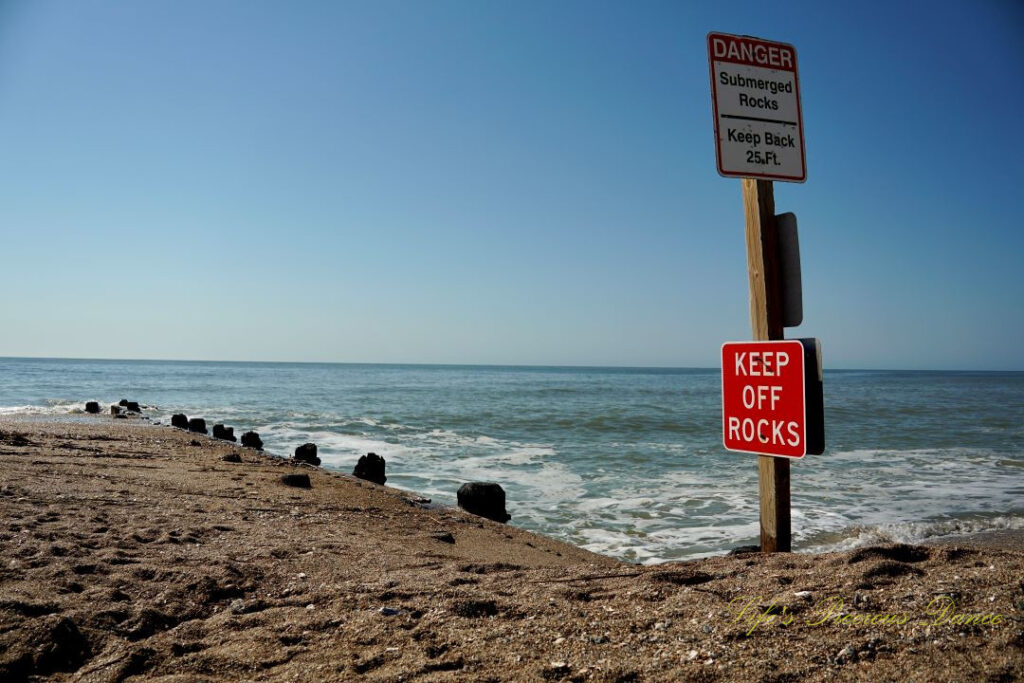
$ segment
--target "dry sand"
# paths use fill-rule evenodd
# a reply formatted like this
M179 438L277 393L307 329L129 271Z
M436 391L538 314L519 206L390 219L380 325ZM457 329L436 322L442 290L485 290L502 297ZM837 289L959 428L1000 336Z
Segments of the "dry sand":
M747 554L647 567L630 565L454 509L426 506L413 495L172 429L105 417L78 423L0 421L0 681L43 677L84 681L157 680L400 680L793 681L797 680L1008 681L1024 678L1024 552L994 543L971 548L971 539L944 547L882 546L834 554ZM312 489L285 487L282 474L308 472ZM784 609L781 615L757 623L756 616ZM223 462L228 453L240 453L242 463Z

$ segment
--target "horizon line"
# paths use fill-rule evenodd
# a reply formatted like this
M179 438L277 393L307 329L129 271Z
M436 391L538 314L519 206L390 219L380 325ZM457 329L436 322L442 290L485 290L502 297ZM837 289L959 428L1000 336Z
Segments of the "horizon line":
M80 361L141 362L168 363L273 364L316 365L389 366L492 368L588 369L619 370L694 370L709 371L720 370L718 366L626 365L498 363L448 363L424 362L336 361L253 360L195 359L88 357L33 356L0 356L0 360ZM1024 373L1024 370L1008 369L965 369L905 368L825 367L824 371L855 372L947 372L970 373Z

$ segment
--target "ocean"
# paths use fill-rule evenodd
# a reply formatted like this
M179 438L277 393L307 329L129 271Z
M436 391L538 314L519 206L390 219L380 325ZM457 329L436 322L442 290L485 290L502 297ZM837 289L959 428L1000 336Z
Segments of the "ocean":
M34 359L0 358L0 414L83 420L84 401L97 399L104 407L125 397L155 407L146 413L166 425L174 412L260 433L268 452L286 457L304 442L316 442L324 467L349 473L360 455L373 451L387 460L388 485L416 492L442 504L455 504L457 488L466 481L495 481L505 488L512 524L631 562L649 563L709 556L758 541L757 456L726 451L721 444L720 376L717 369L452 366ZM792 520L795 551L828 551L887 541L916 542L930 538L997 529L1024 529L1024 372L921 372L825 370L826 451L792 462Z

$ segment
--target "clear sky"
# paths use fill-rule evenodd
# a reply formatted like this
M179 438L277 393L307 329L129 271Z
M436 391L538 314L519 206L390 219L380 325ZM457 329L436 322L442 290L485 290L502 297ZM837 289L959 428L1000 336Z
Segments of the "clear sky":
M806 322L786 335L820 337L827 368L1024 369L1024 4L1016 1L728 3L493 0L373 2L0 0L0 355L27 356L452 363L715 366L721 342L750 338L741 182L716 174L706 37L713 30L793 43L799 56L808 174L806 184L776 183L777 208L799 216Z

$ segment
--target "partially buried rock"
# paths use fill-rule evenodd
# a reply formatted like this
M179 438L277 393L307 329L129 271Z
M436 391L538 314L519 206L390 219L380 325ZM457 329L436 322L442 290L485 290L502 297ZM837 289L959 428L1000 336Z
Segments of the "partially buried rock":
M728 555L735 555L749 553L760 553L760 545L744 545L731 549L728 553Z
M89 642L72 620L66 617L54 617L45 625L42 637L35 644L34 674L48 675L57 672L73 672L80 668L92 653Z
M318 466L321 464L321 460L317 454L317 446L313 443L306 443L296 448L294 459L297 461L304 462L314 466Z
M241 463L242 461L240 456L236 453L230 453L223 456L221 461L232 463Z
M193 418L188 421L188 431L193 432L207 434L207 430L205 420L201 418Z
M25 620L15 639L9 639L0 657L0 680L11 681L26 681L60 672L70 673L77 670L93 655L89 642L72 620L66 617L51 615L44 618Z
M477 482L471 482L462 485L457 492L458 506L473 514L502 523L507 522L511 517L505 510L505 493L501 486L495 483Z
M241 446L253 448L261 451L263 447L263 443L259 436L259 434L253 431L249 431L242 434L241 439Z
M128 401L124 406L127 411L130 412L141 413L141 409L139 403L132 401Z
M385 470L386 462L384 458L374 453L370 453L360 457L353 471L354 476L361 479L382 485L386 482Z
M174 414L171 419L171 426L182 429L187 430L189 429L189 421L188 417L184 414Z
M236 437L234 436L232 427L227 427L222 424L215 424L213 428L213 437L234 442L236 441Z
M288 474L282 476L281 480L283 484L289 486L308 489L311 488L311 482L308 474Z
M116 417L124 417L123 412L123 408L118 405L110 405L110 412L111 416Z
M100 413L100 407L97 401L88 401L85 406L85 412L91 414L96 414Z

